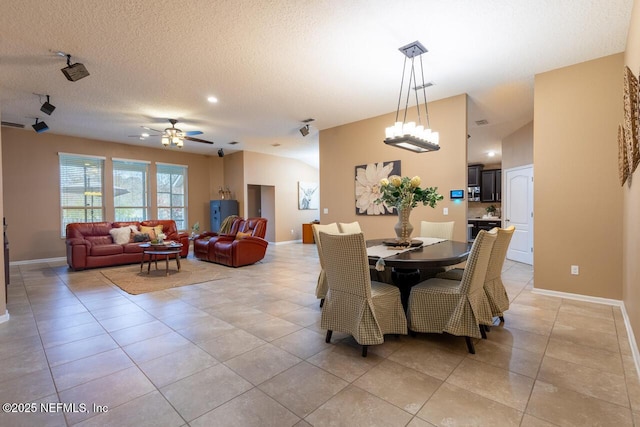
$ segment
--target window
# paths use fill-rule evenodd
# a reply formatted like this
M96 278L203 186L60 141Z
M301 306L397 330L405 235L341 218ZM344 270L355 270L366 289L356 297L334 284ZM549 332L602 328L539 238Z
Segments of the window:
M158 219L172 219L176 222L177 230L185 230L187 227L187 202L186 198L187 190L187 166L163 164L157 164L157 197Z
M77 222L102 222L104 217L103 192L103 181L104 158L59 153L60 175L60 200L62 225L61 236L65 237L67 224Z
M114 199L115 221L142 221L149 218L149 203L148 162L116 159L113 159L113 179L114 191L113 195Z

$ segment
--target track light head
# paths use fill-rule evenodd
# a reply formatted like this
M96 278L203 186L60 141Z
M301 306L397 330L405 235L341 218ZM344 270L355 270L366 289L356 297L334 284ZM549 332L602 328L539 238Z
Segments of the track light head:
M41 123L37 117L36 119L36 123L33 125L32 126L34 130L38 133L41 133L46 131L50 129L49 128L47 124L43 121Z
M79 63L71 64L71 55L67 55L67 67L61 69L66 78L70 81L74 82L90 75L86 68L83 64Z
M47 99L47 101L43 103L40 110L46 114L49 115L51 115L53 111L54 111L56 107L49 102L50 100L50 96L48 95L46 95Z
M301 128L299 130L303 137L307 136L308 135L310 131L309 128L309 124L305 125Z
M219 157L224 157L224 152L222 148L220 148L217 153Z

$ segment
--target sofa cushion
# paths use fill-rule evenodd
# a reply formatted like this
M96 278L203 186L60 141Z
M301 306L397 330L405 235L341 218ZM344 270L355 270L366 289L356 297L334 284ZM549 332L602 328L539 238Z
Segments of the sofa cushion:
M138 243L129 243L125 245L124 246L124 253L142 253L144 250L143 246L142 248Z
M98 236L85 236L85 240L86 240L90 242L92 246L113 244L112 238L108 232L104 235Z
M93 245L91 248L90 255L95 256L116 255L124 253L123 245L112 243L109 244Z
M151 240L155 240L156 239L158 234L162 233L163 229L163 225L157 225L152 227L150 226L141 226L140 228L140 232L143 233L148 234Z
M124 227L120 228L112 228L109 232L113 239L114 243L121 245L127 244L130 240L131 230L129 227Z

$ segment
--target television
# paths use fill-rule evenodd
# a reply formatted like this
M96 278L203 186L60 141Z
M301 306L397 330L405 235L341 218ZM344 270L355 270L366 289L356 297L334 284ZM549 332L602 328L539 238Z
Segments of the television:
M450 190L450 196L451 200L459 200L464 199L464 190L462 189L459 189L455 190Z

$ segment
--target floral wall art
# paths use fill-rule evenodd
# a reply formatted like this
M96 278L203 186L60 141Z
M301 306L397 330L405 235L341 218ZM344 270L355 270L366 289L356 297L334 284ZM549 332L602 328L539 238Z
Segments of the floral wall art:
M299 201L299 210L304 210L319 209L319 187L318 183L315 183L299 181L298 191Z
M401 162L397 160L377 163L372 163L355 167L355 207L357 215L397 215L397 212L390 206L383 204L376 204L375 200L379 198L381 194L380 189L380 180L391 175L401 175Z
M629 67L625 67L624 72L624 91L623 95L624 107L624 124L618 126L618 145L619 175L621 186L627 181L631 187L631 176L640 163L640 143L639 139L640 127L640 97L639 93L640 87L638 80Z

